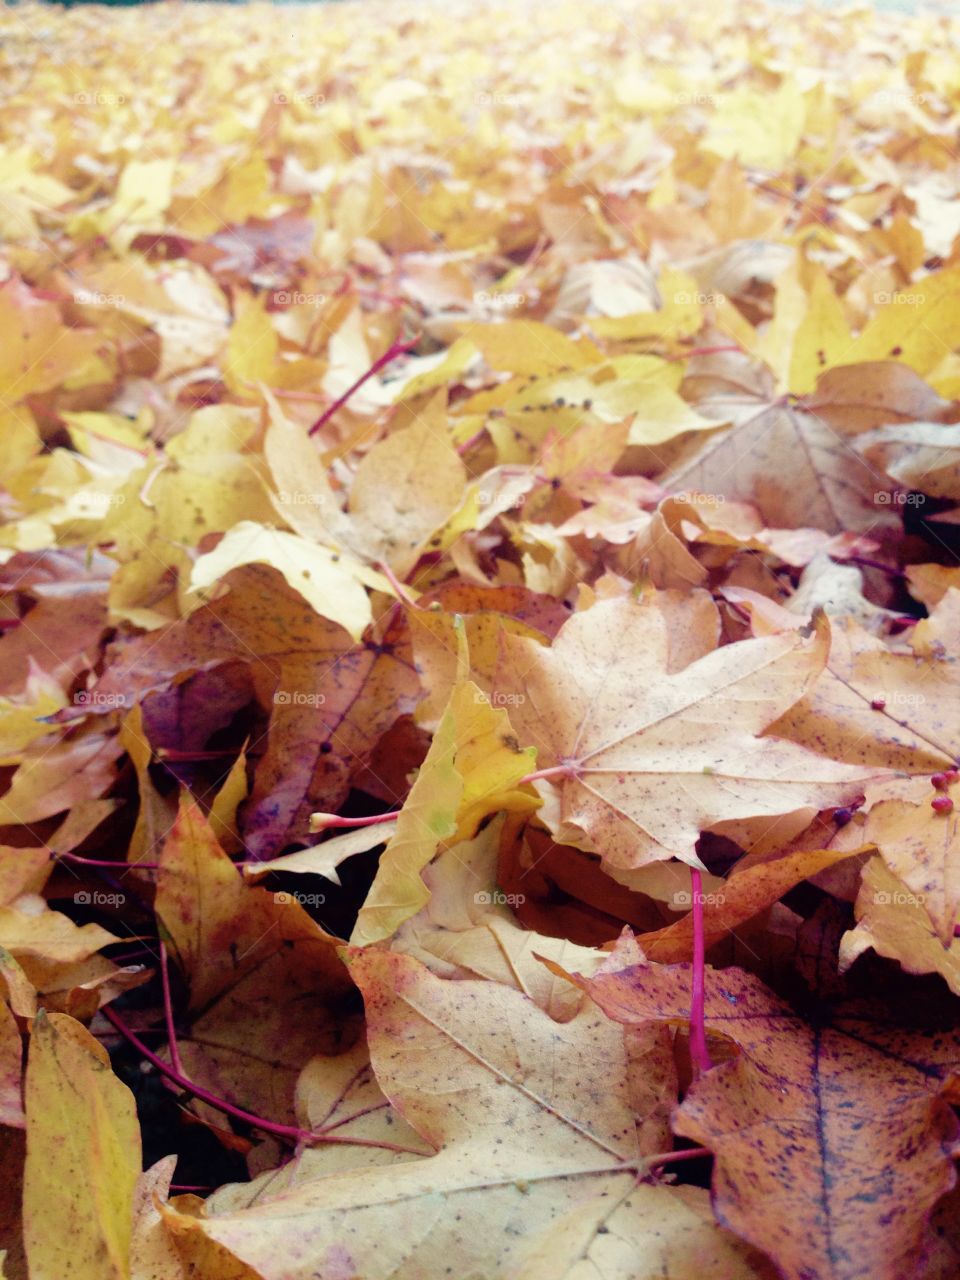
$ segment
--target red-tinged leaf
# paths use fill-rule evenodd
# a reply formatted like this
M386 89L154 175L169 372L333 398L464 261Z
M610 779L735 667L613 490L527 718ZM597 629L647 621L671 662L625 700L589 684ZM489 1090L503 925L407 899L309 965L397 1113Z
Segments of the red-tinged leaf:
M417 686L403 620L399 613L383 634L355 646L343 628L319 616L269 568L244 568L228 575L231 592L168 628L118 648L86 705L95 713L172 687L190 676L224 664L246 663L259 705L271 718L266 749L256 768L252 794L241 814L241 830L251 855L272 856L289 839L306 836L311 811L336 811L346 796L350 771L369 754L384 731L414 704Z

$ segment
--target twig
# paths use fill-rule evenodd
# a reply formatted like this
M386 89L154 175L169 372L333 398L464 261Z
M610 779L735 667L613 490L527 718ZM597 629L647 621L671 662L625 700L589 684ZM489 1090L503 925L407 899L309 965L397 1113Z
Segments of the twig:
M407 586L399 580L390 566L386 561L379 561L377 565L378 570L386 577L399 599L410 608L421 611L425 611L423 606L411 595Z

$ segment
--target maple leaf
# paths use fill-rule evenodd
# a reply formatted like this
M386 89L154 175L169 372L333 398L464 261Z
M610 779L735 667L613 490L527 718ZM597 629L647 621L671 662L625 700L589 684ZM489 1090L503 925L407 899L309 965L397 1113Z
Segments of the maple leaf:
M47 675L58 680L66 691L78 675L88 670L97 653L107 621L106 594L112 563L98 552L88 558L76 550L51 550L35 552L20 552L10 557L0 569L0 587L9 603L19 594L27 598L28 608L16 611L21 620L0 636L0 654L4 658L0 690L9 695L21 693L30 673L32 656ZM62 614L65 599L70 601L71 628L64 628Z
M865 434L857 443L858 450L867 460L882 468L902 489L919 490L933 498L960 499L960 427L929 423L912 422L907 424L884 427Z
M402 577L414 566L430 536L442 526L458 505L466 479L463 464L448 437L441 403L419 415L415 423L377 443L364 458L358 468L351 487L349 509L359 537L375 556L385 559Z
M270 568L250 565L230 574L231 592L161 632L137 639L120 648L82 710L97 714L166 688L186 674L237 660L249 665L258 700L271 717L267 748L257 768L253 790L240 821L247 846L255 856L271 856L284 843L288 832L305 836L311 811L337 809L346 795L350 771L391 723L414 703L416 683L407 652L407 640L401 621L389 622L380 640L355 646L340 625L323 619Z
M646 15L641 43L615 34L635 9L561 1L536 13L357 6L300 7L281 28L241 5L212 21L203 6L168 11L0 13L0 41L13 88L0 111L11 143L0 160L0 1025L0 1275L119 1280L478 1276L514 1280L880 1275L953 1280L960 1262L950 1170L958 958L960 348L957 181L943 159L957 104L951 24L878 17L865 41L861 13L777 9ZM180 1095L173 1108L140 1107L145 1150L172 1153L141 1174L131 1103L96 1046L111 1026L120 1078L146 1064ZM609 993L624 966L648 984L622 1024L605 1017L562 971ZM706 1145L672 1150L669 1116L683 1088L675 1129ZM216 1185L242 1156L252 1182ZM700 1189L711 1150L715 1195ZM610 942L626 923L641 942Z
M244 1210L253 1204L270 1201L286 1190L305 1185L327 1175L354 1170L360 1162L365 1166L387 1166L434 1154L433 1147L408 1124L385 1096L374 1073L365 1036L338 1056L316 1055L305 1064L297 1079L295 1101L297 1118L305 1131L320 1132L338 1140L322 1142L302 1150L297 1160L267 1170L248 1183L225 1185L206 1201L206 1212L215 1214Z
M277 569L285 578L290 586L307 600L318 614L340 624L358 641L372 619L369 599L356 574L340 553L285 532L269 529L249 521L241 521L230 529L215 549L196 560L191 577L191 589L200 592L217 584L233 569L251 563L266 563ZM362 566L354 566L362 576Z
M180 1054L187 1075L248 1110L258 1103L271 1119L285 1122L292 1117L296 1075L313 1054L348 1047L357 1032L346 1012L339 1016L350 983L335 952L335 940L313 921L296 897L249 886L219 847L208 824L195 807L184 803L160 855L156 911L189 987L190 1032L180 1040Z
M944 947L951 943L960 906L960 886L957 881L960 864L960 837L955 806L960 800L960 787L943 783L943 791L931 790L928 778L918 778L910 783L900 784L901 798L877 800L866 814L837 832L832 847L845 847L859 840L874 842L892 876L900 882L909 904L919 907ZM942 807L934 807L932 801L942 795Z
M949 1153L957 1135L956 1121L942 1095L954 1073L960 1044L952 1027L893 1022L885 1005L820 1006L811 1024L749 974L734 968L706 975L706 1028L731 1039L742 1051L739 1057L714 1069L692 1087L675 1116L676 1130L711 1147L717 1160L713 1192L719 1219L772 1257L785 1277L901 1277L908 1272L924 1243L929 1210L955 1180ZM629 1024L660 1020L683 1021L689 1014L689 968L643 964L578 980L611 1018Z
M46 818L103 795L115 782L117 760L123 748L114 733L81 728L70 732L44 736L33 741L24 751L9 788L0 799L0 821L14 825L27 824Z
M412 643L422 682L428 692L415 711L418 722L427 725L439 720L456 677L458 640L456 628L463 627L470 659L470 677L487 692L492 687L499 655L499 636L502 629L534 638L552 638L569 615L551 596L541 595L522 587L487 588L461 582L451 582L419 597L418 608L408 611Z
M459 842L444 850L422 874L431 896L419 912L399 927L391 949L412 955L438 975L481 978L516 987L559 1022L574 1017L583 997L564 981L559 981L538 959L546 956L565 968L589 971L600 962L601 954L561 938L554 938L528 930L518 923L510 907L517 905L516 897L499 889L496 878L498 853L505 820L499 816L471 840Z
M952 407L908 369L891 362L877 361L830 370L821 376L812 392L795 403L772 403L748 387L746 395L755 395L753 413L748 411L749 400L734 382L741 409L740 419L729 431L716 433L697 446L690 445L670 463L660 481L673 489L690 488L731 500L752 501L768 524L793 527L810 526L832 533L856 530L890 538L899 525L882 463L873 462L869 447L860 443L874 438L873 427L894 432L913 428L886 428L881 424L927 415L934 420L948 417ZM793 457L797 467L786 484L777 465L777 458ZM702 394L712 391L717 375L701 382ZM715 401L723 406L731 392L721 383L724 394Z
M758 407L755 414L723 433L708 437L695 454L673 464L660 480L674 490L689 488L734 500L754 502L767 524L795 527L808 524L831 533L852 529L878 533L895 519L886 501L887 486L882 473L859 455L844 434L802 405L777 404ZM777 467L777 459L787 456L797 460L797 472L787 480Z
M950 766L960 750L955 711L960 693L952 663L943 656L900 646L894 648L848 619L831 624L831 647L825 670L809 691L771 727L771 731L798 742L820 746L867 765L887 766L910 772L933 772ZM763 602L757 602L758 635L781 629L782 615L769 623L762 620ZM754 604L754 596L737 590L733 598Z
M72 330L64 327L58 307L34 292L16 276L7 279L0 289L0 321L11 336L0 362L0 389L7 403L16 403L37 392L49 391L62 385L81 386L110 380L111 372L102 355L105 344L96 330Z
M553 1275L556 1255L547 1230L563 1213L576 1214L565 1229L577 1232L583 1252L598 1250L609 1213L614 1212L620 1266L652 1244L648 1224L651 1204L643 1188L634 1193L635 1171L644 1162L636 1135L622 1041L601 1031L597 1012L586 1008L574 1021L558 1025L518 993L493 983L443 982L410 958L371 950L351 951L351 969L364 991L372 1063L380 1085L397 1110L438 1152L429 1158L353 1170L300 1185L242 1211L222 1212L193 1224L268 1279L305 1277L335 1256L368 1277L437 1274L454 1255L462 1267L503 1275L523 1260L529 1276ZM749 1266L724 1234L709 1231L691 1240L692 1257L723 1267ZM582 1062L591 1061L604 1087L583 1089ZM667 1187L650 1187L669 1221L673 1192ZM415 1207L443 1206L450 1211L432 1216L426 1233ZM659 1246L684 1257L671 1225ZM515 1224L511 1232L489 1231L491 1214ZM298 1240L295 1255L288 1248L292 1228Z
M653 599L640 603L623 600L603 601L566 622L550 650L526 640L504 635L505 674L519 701L512 715L519 735L538 747L538 764L563 777L558 838L574 843L585 839L612 864L629 867L674 856L698 865L694 847L701 831L720 822L789 813L851 798L869 773L760 734L800 698L822 669L829 641L824 620L808 638L787 634L725 646L672 673L668 670L668 626Z

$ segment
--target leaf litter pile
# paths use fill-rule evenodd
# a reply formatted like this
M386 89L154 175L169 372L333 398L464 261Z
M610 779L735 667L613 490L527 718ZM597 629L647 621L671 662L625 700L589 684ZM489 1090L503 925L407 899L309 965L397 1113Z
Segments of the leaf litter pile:
M0 236L0 699L0 1239L5 1280L619 1280L729 1278L947 1280L960 1274L955 1176L960 1092L960 258L958 29L948 21L706 5L429 5L375 2L326 8L4 9Z

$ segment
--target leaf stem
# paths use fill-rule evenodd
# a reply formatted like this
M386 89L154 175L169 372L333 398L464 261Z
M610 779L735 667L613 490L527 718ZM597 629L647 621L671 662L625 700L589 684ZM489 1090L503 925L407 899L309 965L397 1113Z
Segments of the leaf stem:
M350 829L368 827L395 820L401 815L401 809L380 814L362 817L343 817L330 813L318 813L311 815L311 831L316 832L334 828Z
M100 1011L122 1036L169 1080L180 1088L219 1111L257 1129L301 1143L334 1143L372 1147L423 1156L422 1150L393 1143L307 1131L295 1126L280 1124L246 1111L207 1090L165 1062L144 1043L110 1007L104 1006Z
M703 900L701 874L697 868L691 868L692 917L693 921L693 968L690 1019L690 1050L695 1079L711 1069L712 1065L706 1039L705 1026L705 935L703 915Z
M186 762L209 761L238 755L235 749L226 749L195 751L186 751L174 748L162 747L156 749L155 755L159 761Z
M520 779L517 785L521 785L532 782L539 779L547 779L560 776L571 776L573 772L569 764L561 764L532 772Z
M180 1076L184 1076L183 1069L175 1027L170 987L168 955L164 941L160 938L159 949L164 1015L171 1061L174 1069Z
M331 404L309 428L308 435L312 436L324 426L330 419L351 397L366 382L388 364L401 355L411 350L420 340L420 335L403 342L395 342L336 400Z
M50 849L51 858L56 861L66 861L85 866L106 868L118 871L135 869L154 870L159 868L160 863L140 862L130 863L117 860L104 860L87 858L70 852L58 852Z
M424 611L424 606L420 605L410 593L408 586L400 581L388 563L381 561L377 565L378 570L386 577L399 599L409 607L416 610Z
M695 1147L661 1154L651 1158L648 1163L648 1169L652 1171L670 1163L676 1163L699 1158L711 1157L713 1153L707 1147Z
M905 573L896 567L866 556L852 555L841 559L835 556L831 557L836 563L858 567L875 569L892 578L900 580L905 579Z

